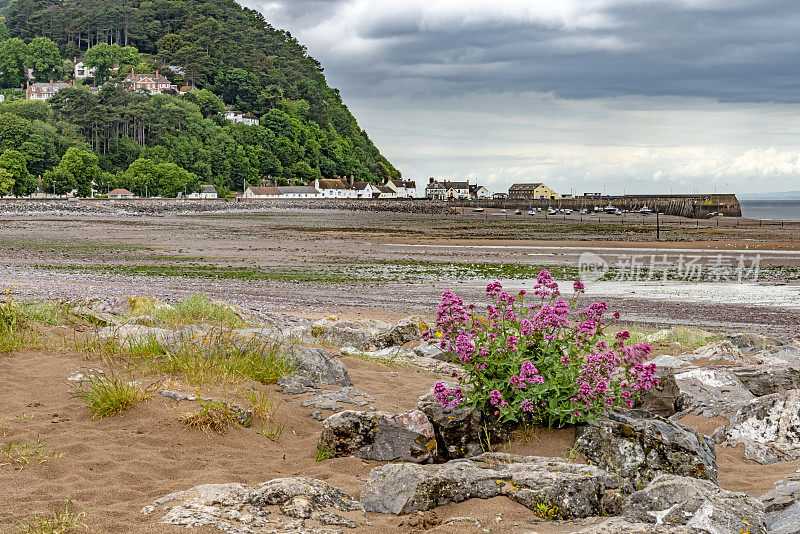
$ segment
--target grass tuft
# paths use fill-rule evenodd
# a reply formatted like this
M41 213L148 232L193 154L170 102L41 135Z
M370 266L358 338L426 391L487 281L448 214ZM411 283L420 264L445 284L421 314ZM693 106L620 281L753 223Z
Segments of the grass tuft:
M318 462L323 461L334 457L335 452L334 448L325 443L321 438L317 443L317 451L314 462Z
M83 519L86 515L86 511L78 512L71 511L72 502L68 501L63 508L58 508L52 512L45 514L33 514L26 523L17 523L17 530L19 534L66 534L76 532L80 530L88 530L84 524Z
M5 444L0 450L0 467L5 466L10 466L17 470L21 470L33 463L37 463L42 464L53 458L58 458L62 456L62 453L58 451L48 451L44 449L41 443L40 437L37 435L36 439L32 442L10 442Z
M48 301L29 301L20 304L19 309L22 316L29 320L42 324L55 326L62 324L62 315L65 315L65 311L64 306L56 302Z
M221 303L215 302L201 294L193 294L193 295L172 305L160 303L152 299L142 298L131 299L133 309L131 317L148 315L155 321L169 324L182 325L206 323L230 329L247 327L249 325L229 307Z
M27 345L36 343L36 334L31 328L28 320L17 305L11 299L0 304L0 353L14 351Z
M132 407L139 402L150 398L153 394L148 390L142 388L132 381L127 381L115 376L109 377L94 377L83 381L73 386L73 395L83 401L92 414L92 419L99 419L119 413Z
M249 402L255 418L259 421L261 427L258 433L275 442L279 440L285 429L285 424L276 422L275 415L278 405L275 401L275 394L267 391L248 390L245 395Z
M185 414L182 418L183 423L190 427L200 429L207 433L213 431L219 434L224 434L227 430L229 426L237 422L237 415L228 404L220 401L209 401L200 399L197 401L200 408L197 412Z

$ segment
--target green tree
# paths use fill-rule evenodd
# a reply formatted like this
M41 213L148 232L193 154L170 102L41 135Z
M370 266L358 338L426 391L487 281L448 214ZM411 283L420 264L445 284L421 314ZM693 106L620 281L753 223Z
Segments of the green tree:
M99 177L101 170L98 164L98 156L88 151L75 147L70 147L63 156L57 168L61 176L66 176L71 175L74 179L74 186L77 190L78 196L85 197L90 196L95 180Z
M48 193L54 193L58 195L65 195L75 189L77 185L75 177L73 174L64 168L59 166L53 169L47 170L43 176L42 185L43 190Z
M10 33L5 23L5 17L1 16L0 17L0 41L4 41L10 38Z
M0 168L0 197L6 196L12 191L15 180L11 173L4 168Z
M0 42L0 84L4 88L17 88L22 86L26 80L25 67L25 63L27 55L27 47L22 39L16 38L12 38Z
M9 149L4 151L0 157L0 168L4 169L14 180L12 190L16 196L23 196L29 194L32 180L30 175L27 169L25 157L22 153L16 150ZM33 192L36 188L35 183L33 183Z
M27 140L31 133L31 121L12 113L0 113L0 150L13 149L18 149Z
M34 78L40 82L62 79L62 62L57 45L50 39L46 37L37 37L28 44L27 51L26 66L32 70Z
M205 89L201 89L188 92L181 97L188 102L192 102L198 106L204 118L220 119L225 113L226 109L223 101L211 91Z

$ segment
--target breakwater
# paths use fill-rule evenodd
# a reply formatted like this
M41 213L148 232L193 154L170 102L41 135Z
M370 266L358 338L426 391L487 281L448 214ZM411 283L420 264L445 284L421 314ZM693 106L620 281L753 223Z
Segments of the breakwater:
M636 195L580 197L551 200L539 199L497 199L474 201L456 201L451 205L463 207L504 208L508 209L551 208L560 208L576 210L585 209L593 211L596 207L602 209L609 205L622 210L637 211L646 206L655 212L691 218L707 218L715 214L721 213L728 217L742 217L741 206L735 194L708 194L704 195Z

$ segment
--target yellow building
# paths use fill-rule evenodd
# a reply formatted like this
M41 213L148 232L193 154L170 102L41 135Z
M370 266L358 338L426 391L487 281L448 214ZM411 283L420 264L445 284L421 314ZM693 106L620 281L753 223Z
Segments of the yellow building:
M543 183L520 183L518 184L514 184L509 188L508 199L525 199L532 200L545 199L547 200L558 199L559 195Z

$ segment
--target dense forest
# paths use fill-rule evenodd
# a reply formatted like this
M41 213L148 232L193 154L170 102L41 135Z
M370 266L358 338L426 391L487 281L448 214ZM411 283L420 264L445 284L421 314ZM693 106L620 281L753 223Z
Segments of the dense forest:
M0 194L23 194L35 185L34 177L42 175L46 190L64 191L73 186L85 194L94 184L100 190L120 185L140 194L149 186L148 193L169 196L204 182L235 190L241 190L243 183L256 184L269 175L283 183L352 175L359 180L379 183L401 175L380 153L344 105L338 91L327 86L320 64L286 31L275 29L258 13L229 0L0 0L0 87L7 98L0 109ZM76 58L96 69L95 76L62 89L46 103L17 99L30 74L34 81L70 80ZM131 71L153 74L157 69L177 87L190 86L191 92L154 95L128 90L122 82ZM258 125L232 124L224 118L226 108L257 115Z

